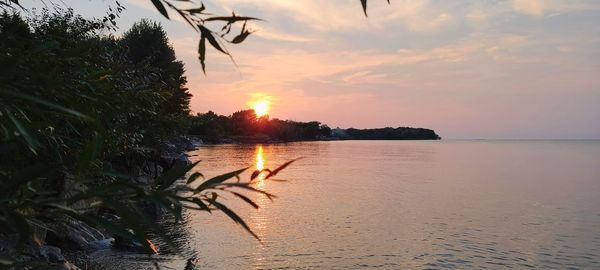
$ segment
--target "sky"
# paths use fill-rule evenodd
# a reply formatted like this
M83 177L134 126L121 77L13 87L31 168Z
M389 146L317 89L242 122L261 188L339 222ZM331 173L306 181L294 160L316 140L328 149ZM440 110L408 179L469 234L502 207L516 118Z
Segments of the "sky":
M149 0L121 0L127 9L118 22L120 29L117 35L143 17L163 23L178 57L184 61L192 99L191 106L194 113L210 111L227 115L239 110L249 108L252 101L265 97L271 101L270 117L303 121L317 120L332 127L349 127L364 128L409 126L431 128L444 138L471 139L600 139L600 5L600 1L558 0L428 0L391 0L391 6L384 0L369 0L368 19L363 15L359 0L207 0L203 2L211 13L227 15L233 10L237 14L261 18L265 21L248 24L255 32L242 44L228 47L239 67L215 50L208 49L206 77L202 72L197 57L198 35L171 11L172 20L165 19L156 11ZM70 6L84 16L102 16L114 0L55 0ZM43 6L45 1L31 0L27 7Z

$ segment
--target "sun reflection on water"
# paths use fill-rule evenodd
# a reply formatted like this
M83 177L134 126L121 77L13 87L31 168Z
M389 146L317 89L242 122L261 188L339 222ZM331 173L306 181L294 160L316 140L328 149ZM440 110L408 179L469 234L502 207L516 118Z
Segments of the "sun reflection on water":
M268 204L268 199L261 194L255 197L254 200L259 206L258 210L252 212L249 220L250 226L255 233L262 239L264 244L257 244L256 248L253 255L254 262L253 264L256 269L260 269L264 268L266 260L265 254L267 253L267 244L268 240L266 234L269 221L269 217L266 213L264 207ZM266 168L266 159L264 153L264 149L262 145L257 145L255 153L255 162L256 170L262 170ZM265 186L265 173L260 173L255 182L257 188L263 190Z
M264 169L265 169L265 161L263 151L264 153L263 147L262 145L258 145L256 151L256 170L260 171ZM261 173L256 179L256 184L257 188L262 189L264 188L265 184L265 177L264 173Z

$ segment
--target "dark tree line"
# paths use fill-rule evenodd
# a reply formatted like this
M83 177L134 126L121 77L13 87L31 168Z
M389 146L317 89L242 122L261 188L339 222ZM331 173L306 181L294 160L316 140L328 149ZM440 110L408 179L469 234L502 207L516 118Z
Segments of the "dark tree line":
M322 139L365 140L436 140L441 138L431 129L405 127L391 128L391 127L371 129L354 129L356 128L343 129L337 128L332 130L330 127L317 121L303 122L276 119L269 119L268 116L257 117L253 110L243 110L234 113L228 116L218 115L211 111L191 117L189 133L192 135L196 135L213 142L218 142L223 139L232 138L237 138L241 136L251 136L258 137L263 136L263 140L282 141L313 140Z
M228 116L218 115L211 111L191 117L189 134L201 136L210 140L212 139L217 140L224 138L229 138L239 136L264 136L272 140L280 141L313 140L331 136L331 130L328 126L316 121L306 122L300 122L287 120L273 119L269 119L268 116L257 117L254 110L242 110L234 113Z
M371 140L437 140L442 138L432 130L423 128L397 127L399 128L385 127L387 128L363 129L359 129L351 128L339 131L336 130L336 135L344 139Z

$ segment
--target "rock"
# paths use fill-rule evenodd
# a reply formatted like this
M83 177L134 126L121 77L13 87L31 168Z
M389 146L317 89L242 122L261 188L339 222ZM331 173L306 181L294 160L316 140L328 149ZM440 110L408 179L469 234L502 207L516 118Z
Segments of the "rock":
M165 165L165 167L170 168L176 166L182 166L191 165L192 163L189 159L187 155L184 153L178 153L180 154L168 155L163 155L159 158L161 158L161 163Z
M63 263L58 265L55 269L60 270L81 270L80 268L71 263L67 261Z
M167 169L176 166L184 166L192 164L185 152L187 151L196 150L198 145L203 143L201 139L190 138L184 137L177 137L168 140L161 145L160 158L160 163L163 169Z
M180 153L186 151L196 150L198 145L203 144L203 140L196 138L191 138L180 136L182 137L178 137L172 138L165 142L161 148L161 151L163 154L168 153Z
M125 251L140 253L144 251L144 249L142 245L138 242L131 239L127 238L117 235L115 235L114 238L113 247L118 250Z
M147 161L142 164L141 169L141 174L153 177L154 178L158 177L158 176L162 175L162 174L164 170L162 166L154 162Z
M62 263L66 262L66 260L62 254L61 249L57 247L46 245L45 245L40 248L40 253L48 262L55 263Z
M161 154L167 155L172 154L174 154L178 152L178 149L175 144L169 143L163 143L160 148Z
M58 246L62 248L74 250L82 250L87 248L90 242L101 240L106 238L101 232L80 221L70 218L69 217L66 221L58 223L52 231L48 231L46 242L49 244Z
M186 165L191 165L192 163L189 159L187 155L184 153L180 153L182 154L177 155L174 161L174 165L179 166L183 165L188 166Z
M65 270L79 270L81 269L70 262L66 260L62 253L60 248L47 245L43 245L39 251L42 257L48 262L55 266L50 269Z
M105 249L110 249L112 246L115 239L113 238L108 238L106 239L105 239L94 241L89 242L87 248L86 246L86 250L90 252Z
M198 138L193 138L192 141L196 147L196 148L200 145L201 145L205 144L203 140Z
M232 139L228 138L223 138L221 139L220 139L218 143L225 144L238 144L240 143Z
M153 186L155 178L151 177L144 175L143 175L136 178L136 182L140 185L146 190L149 190Z

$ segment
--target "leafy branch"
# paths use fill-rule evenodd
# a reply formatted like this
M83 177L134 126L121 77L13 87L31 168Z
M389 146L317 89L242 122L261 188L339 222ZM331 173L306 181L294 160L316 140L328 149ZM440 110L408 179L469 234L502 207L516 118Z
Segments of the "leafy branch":
M230 58L235 65L233 57L227 49L224 43L235 44L241 44L253 31L247 28L247 21L262 21L259 18L236 15L234 11L231 16L216 16L210 13L206 12L206 8L202 2L199 7L185 9L178 7L173 1L167 0L150 0L155 7L165 18L170 19L167 8L173 10L191 26L194 30L200 34L200 39L198 47L198 56L204 73L206 74L206 43L208 42L213 48L230 57ZM212 30L207 25L212 22L224 23L220 30ZM239 34L232 36L231 32L233 27L238 24L242 24ZM183 2L192 3L192 0L179 0L178 2Z
M200 39L198 49L199 59L204 73L206 74L206 40L215 49L228 56L235 65L234 59L224 45L224 43L239 44L243 42L253 31L246 28L248 21L262 20L258 18L243 16L237 16L234 11L231 16L214 16L210 13L207 13L204 4L201 2L199 7L187 9L180 8L169 0L151 0L156 9L166 18L170 19L166 6L176 12L196 31L200 33ZM207 22L223 22L225 23L219 31L214 31L207 27ZM239 23L243 23L240 33L233 37L228 37L231 32L233 26ZM367 0L360 0L364 14L367 16ZM175 2L182 2L193 3L193 0L178 0ZM386 2L390 5L390 0Z

